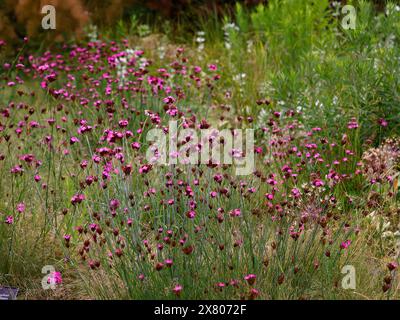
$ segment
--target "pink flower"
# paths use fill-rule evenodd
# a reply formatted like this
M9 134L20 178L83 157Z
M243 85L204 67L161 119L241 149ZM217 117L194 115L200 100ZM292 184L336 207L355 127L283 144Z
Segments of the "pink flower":
M256 279L256 275L254 274L249 274L244 277L244 278L248 283L249 285L253 285L255 283Z
M49 277L47 282L50 284L61 284L62 282L62 276L60 272L55 271L55 272L50 273Z
M350 246L351 242L351 240L347 240L343 242L342 242L340 246L341 249L346 249Z
M141 146L139 142L133 142L131 145L132 149L136 149L136 150L140 149L140 145Z
M119 200L115 199L111 199L109 205L110 210L113 211L114 211L119 208L120 204Z
M70 143L71 145L76 143L79 142L79 139L75 137L71 137L70 139Z
M167 104L171 104L175 102L176 101L174 97L170 96L168 96L164 98L163 101L163 102Z
M173 260L169 259L166 259L164 262L167 267L171 267L173 264Z
M222 174L217 174L215 175L214 176L214 181L218 182L216 183L221 183L223 179L223 178Z
M210 64L208 67L209 70L212 71L217 71L217 66L214 64Z
M274 196L273 194L268 193L264 195L266 196L265 197L269 200L273 200Z
M239 208L235 208L237 209L234 209L229 212L230 216L234 217L238 217L241 216L241 210Z
M22 175L24 171L24 170L21 165L16 165L18 166L14 166L11 170L11 173L15 174L19 174Z
M144 174L148 173L151 169L151 165L144 165L139 168L139 173Z
M14 219L13 216L10 215L6 217L5 223L9 225L13 224L14 223Z
M156 270L159 271L163 269L164 265L163 263L158 262L155 267Z
M131 227L133 223L133 221L130 217L127 221L128 226Z
M397 262L391 262L387 264L387 266L390 271L392 271L398 268L398 266Z
M171 108L167 110L166 113L173 117L177 115L178 113L178 109L176 108Z
M173 291L174 294L179 297L183 289L183 287L182 286L178 284L178 285L175 286L172 291Z
M256 299L259 295L259 291L257 289L253 288L250 291L249 299L252 300Z
M357 129L359 126L355 118L352 118L348 123L347 127L350 129Z
M202 71L201 67L197 66L194 67L194 72L196 73L200 73Z
M239 281L235 279L231 279L233 280L230 280L229 284L234 287L238 287L239 283Z
M300 191L296 188L293 188L292 190L292 194L294 198L299 198L301 195Z
M25 205L24 203L21 203L17 204L17 210L20 214L21 213L25 211Z
M125 120L120 120L119 122L119 126L122 128L128 126L129 123L128 120L123 119Z
M188 211L186 215L188 218L193 219L195 218L196 214L196 212L192 210L190 211Z
M387 127L388 125L387 119L386 121L384 118L381 118L378 120L378 124L383 127Z
M85 201L85 195L83 194L78 194L80 193L76 194L71 198L71 202L73 205L80 204L84 199Z
M312 183L315 187L319 187L324 186L324 183L321 179L317 179L312 182Z

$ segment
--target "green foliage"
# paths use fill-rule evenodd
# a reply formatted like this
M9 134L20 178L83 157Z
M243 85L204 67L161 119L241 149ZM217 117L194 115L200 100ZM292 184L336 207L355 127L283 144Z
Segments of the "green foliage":
M378 144L383 138L399 132L399 123L400 105L398 88L399 50L399 32L400 14L392 3L387 4L389 15L375 12L371 3L367 1L359 1L356 7L356 29L345 30L341 25L343 17L341 9L330 9L328 1L317 1L273 0L266 5L260 4L251 11L237 3L234 17L225 16L223 24L204 25L200 28L205 31L206 36L219 34L215 28L221 29L233 20L236 27L229 29L225 36L212 36L208 38L209 58L214 56L213 47L223 50L229 59L222 61L223 66L232 75L232 93L239 98L242 114L256 117L260 111L253 98L267 96L276 101L282 101L288 108L299 107L306 115L310 126L323 122L333 133L337 131L338 119L348 119L356 116L363 125L362 138L371 138ZM233 78L242 73L246 74L245 81L235 82ZM388 120L388 127L381 127L377 122L382 118ZM228 39L230 46L222 49L223 45ZM343 127L346 121L341 121Z

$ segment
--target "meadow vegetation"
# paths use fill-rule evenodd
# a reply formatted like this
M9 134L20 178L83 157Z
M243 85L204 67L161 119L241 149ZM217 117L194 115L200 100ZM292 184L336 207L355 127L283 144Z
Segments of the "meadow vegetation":
M6 54L7 42L0 42L0 284L21 287L21 298L163 299L399 299L400 214L398 182L400 169L400 7L388 1L383 12L377 12L370 1L354 1L357 12L356 28L347 30L342 28L340 8L324 0L271 0L250 9L237 3L232 13L222 18L215 14L189 21L146 24L136 15L107 29L86 27L83 39L60 44L49 50L32 50L26 37L13 57ZM183 165L151 165L145 156L150 144L145 135L153 128L167 129L170 120L177 121L180 128L255 129L255 171L248 176L237 176L233 166L221 164ZM42 269L44 265L53 265L58 273L56 290L42 290ZM353 266L356 273L356 288L344 289L342 284L344 266ZM189 136L178 142L181 147L190 142Z

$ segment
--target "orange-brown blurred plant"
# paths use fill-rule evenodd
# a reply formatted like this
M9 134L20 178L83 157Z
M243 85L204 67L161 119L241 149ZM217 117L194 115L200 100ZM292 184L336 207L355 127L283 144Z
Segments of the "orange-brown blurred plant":
M211 0L213 1L199 0L105 0L100 1L96 0L2 0L0 3L0 38L11 42L27 35L32 38L52 40L67 40L70 36L74 36L79 39L83 34L84 26L90 21L95 24L101 26L112 26L115 21L124 17L124 13L131 13L136 8L145 8L149 12L153 11L157 14L173 19L178 17L183 14L187 16L200 15L212 10L216 10L221 13L230 6L234 5L235 1ZM41 8L46 5L53 5L56 10L56 30L43 30L41 24L44 14L41 13ZM247 0L243 1L246 5L253 5L260 2L264 2L267 0Z
M62 39L64 34L66 35L72 33L79 37L82 35L84 25L88 22L88 13L80 0L18 0L15 7L15 13L18 23L22 24L26 27L26 32L29 37L33 37L42 32L46 32L46 35L52 38ZM41 28L41 22L44 15L41 12L41 8L46 5L53 5L56 10L56 30L52 30L53 32L46 30L46 31Z

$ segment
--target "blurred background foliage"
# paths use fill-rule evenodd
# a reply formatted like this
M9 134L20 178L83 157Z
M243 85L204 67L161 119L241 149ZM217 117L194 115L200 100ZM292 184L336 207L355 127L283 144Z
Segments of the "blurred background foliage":
M182 25L189 32L195 21L206 19L211 16L223 17L225 15L234 13L235 3L240 2L245 8L253 7L261 3L268 4L268 0L246 0L242 1L226 0L103 0L99 1L95 0L0 0L0 38L11 43L27 35L35 40L33 43L39 43L44 40L51 44L54 40L63 41L73 38L82 38L84 27L90 23L103 28L112 27L117 21L129 21L133 15L143 22L154 24L167 20L173 23L171 27L181 29ZM54 5L57 13L57 30L50 32L44 32L41 28L41 8L45 5ZM385 0L374 0L377 9L381 10L384 6ZM347 1L341 0L342 5Z
M0 38L10 41L14 41L27 35L39 41L44 40L65 40L74 37L79 39L82 35L84 26L91 23L100 27L110 27L119 20L128 20L134 15L144 20L156 22L168 18L174 21L189 20L196 16L206 16L211 12L226 13L236 2L219 0L214 1L194 0L103 0L99 1L93 0L0 0ZM45 5L52 5L56 8L57 16L57 28L55 32L48 33L41 31L41 8ZM244 5L253 5L264 1L254 0L245 0Z

